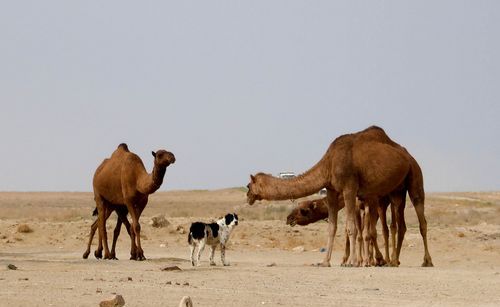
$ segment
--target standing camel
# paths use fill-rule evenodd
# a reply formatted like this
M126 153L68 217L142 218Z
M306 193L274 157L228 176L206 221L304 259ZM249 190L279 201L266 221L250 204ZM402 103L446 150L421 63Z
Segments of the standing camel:
M135 154L129 151L126 144L120 144L109 159L105 159L97 169L94 175L93 181L94 195L98 212L98 221L99 237L104 246L104 259L110 259L111 257L107 242L107 237L105 225L107 215L114 210L115 206L125 206L130 214L132 219L132 225L130 233L131 239L131 259L136 260L145 260L144 253L140 241L140 229L139 218L148 201L148 196L156 191L161 185L168 166L175 162L175 156L170 152L163 150L152 152L154 159L154 165L152 173L148 174L140 158Z
M356 212L356 196L370 205L375 203L382 197L387 196L398 211L398 219L403 221L398 227L398 243L396 255L391 259L392 265L399 263L399 254L406 228L404 224L404 203L407 189L419 220L420 230L424 243L424 261L422 266L432 266L432 262L427 245L427 225L424 214L424 202L423 177L417 163L404 148L391 140L380 127L371 127L357 133L340 136L334 140L321 160L303 174L291 179L284 180L262 173L250 176L250 183L248 184L247 201L251 206L255 201L264 199L271 200L296 199L310 195L323 188L327 188L329 228L328 253L331 254L337 226L337 216L339 208L339 195L344 198L346 217L346 228L350 243L350 255L346 265L353 266L359 265L355 247L357 231L360 227L360 222L355 218ZM329 262L322 265L329 266Z

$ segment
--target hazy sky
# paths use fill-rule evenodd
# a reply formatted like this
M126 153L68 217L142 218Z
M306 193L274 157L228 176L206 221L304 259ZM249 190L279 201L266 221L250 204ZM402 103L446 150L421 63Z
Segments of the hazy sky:
M176 154L177 162L168 169L162 190L185 189L211 189L246 185L250 173L261 171L276 174L281 171L304 172L319 160L331 142L341 134L358 131L374 124L382 126L392 138L410 151L422 166L427 191L457 191L500 190L500 1L241 1L46 1L4 1L0 6L0 191L92 191L92 175L97 165L123 141L142 158L149 172L153 166L151 150L166 149Z

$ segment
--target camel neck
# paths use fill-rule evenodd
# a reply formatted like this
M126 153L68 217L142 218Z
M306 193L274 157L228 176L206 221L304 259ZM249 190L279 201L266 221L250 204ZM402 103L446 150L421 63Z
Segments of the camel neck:
M314 194L320 190L328 184L327 167L323 166L324 160L323 159L305 173L291 179L283 179L270 176L267 177L268 183L265 190L262 194L264 199L275 200L296 199Z
M161 167L155 164L155 165L151 174L148 174L143 186L144 187L141 192L145 194L151 194L158 190L162 183L166 172L166 167Z

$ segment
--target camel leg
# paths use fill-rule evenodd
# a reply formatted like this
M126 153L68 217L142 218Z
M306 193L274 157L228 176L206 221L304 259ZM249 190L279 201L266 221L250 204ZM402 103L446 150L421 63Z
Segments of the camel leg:
M102 251L104 247L104 259L110 259L110 253L107 242L106 221L109 217L112 212L108 205L104 199L96 194L95 199L98 211L98 216L97 220L98 224L98 247L94 254L97 259L102 258Z
M122 221L120 217L121 216L118 216L115 228L113 234L113 238L112 245L110 253L110 259L117 260L116 255L115 249L117 240L119 236L121 229Z
M384 265L390 262L389 249L389 231L387 223L387 217L386 213L388 205L384 204L380 202L378 208L377 206L378 215L380 218L380 220L382 228L382 232L384 243L384 250L385 254L384 261ZM383 264L378 263L377 265L381 265ZM376 228L376 224L375 222L375 226Z
M83 259L87 259L89 254L90 254L91 245L93 240L93 238L98 227L98 220L96 219L91 226L90 234L89 235L89 239L88 243L87 248L83 255Z
M343 194L345 204L346 218L346 225L349 237L350 243L350 255L346 266L359 266L358 260L359 256L356 250L356 243L358 231L356 230L360 229L360 225L359 221L356 217L357 212L356 207L356 189L350 188L352 189L344 189Z
M127 217L128 211L125 213L124 213L123 217L121 220L124 225L131 240L131 250L130 254L135 256L136 255L136 251L135 236L133 231L132 230L130 222L129 222Z
M377 210L373 210L376 208L372 208L370 211L369 236L370 235L372 245L375 252L375 259L373 262L373 253L371 252L372 263L377 266L382 266L386 264L386 263L382 254L378 246L376 225L379 217L379 212L380 204L377 202L373 204L375 205ZM385 241L386 246L387 245L387 241Z
M350 245L349 238L347 230L347 228L345 228L345 250L341 265L341 266L345 266L349 257L350 251Z
M127 218L128 210L125 209L127 208L122 206L116 209L116 212L118 216L116 225L114 230L113 239L111 250L110 255L111 253L111 259L118 260L116 257L116 251L115 253L116 243L120 233L122 223L124 224L126 228L129 235L130 237L130 223L129 223Z
M427 235L427 224L426 219L424 213L424 203L422 202L418 202L415 204L414 202L414 206L419 222L419 226L424 245L424 260L422 264L423 267L433 267L432 259L428 250Z
M396 252L395 256L391 260L390 265L397 267L400 263L399 259L402 245L404 238L405 233L407 228L406 227L405 219L404 215L406 195L406 192L402 193L396 193L393 195L391 195L391 203L394 203L395 207L397 210L397 219L396 217L397 225L397 233L398 231L397 239L397 243Z
M337 221L339 208L338 199L338 195L335 191L327 190L328 196L328 215L329 213L328 220L328 242L327 251L323 262L318 264L318 266L326 267L330 267L330 262L333 249L334 239L336 234L337 228Z
M370 213L370 205L366 202L362 211L364 211L362 222L363 227L362 228L362 236L357 236L362 240L363 252L363 258L361 264L362 265L366 267L370 267L370 248L371 238L369 233ZM361 243L360 246L361 248Z
M101 259L102 258L103 244L100 234L98 234L98 246L94 253L94 254L97 259ZM107 206L105 206L106 211L105 214L105 221L107 221L107 220L112 213L114 211ZM95 223L97 224L98 222L98 218ZM90 242L91 244L92 239L91 237ZM92 228L91 231L92 233ZM95 233L95 230L94 231Z
M135 255L131 255L131 260L138 260L140 261L145 260L143 253L143 252L140 241L140 233L141 227L138 220L138 215L133 206L129 206L133 209L128 211L131 215L132 221L131 229L132 229L131 233L134 237L134 242L136 246L135 253ZM131 250L134 247L132 246Z
M391 234L392 250L392 254L391 259L394 259L396 256L396 245L397 221L397 209L394 204L391 203L390 208L391 206L391 223L390 228ZM391 263L392 260L388 262Z

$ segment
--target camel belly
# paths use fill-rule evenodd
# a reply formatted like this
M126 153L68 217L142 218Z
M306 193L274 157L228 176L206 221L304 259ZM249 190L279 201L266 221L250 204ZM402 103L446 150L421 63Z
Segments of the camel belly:
M407 158L403 155L401 151L385 144L373 143L369 143L365 146L360 148L353 153L353 161L356 168L359 181L358 195L362 197L375 196L383 196L388 194L400 186L408 175L410 170L410 164Z

